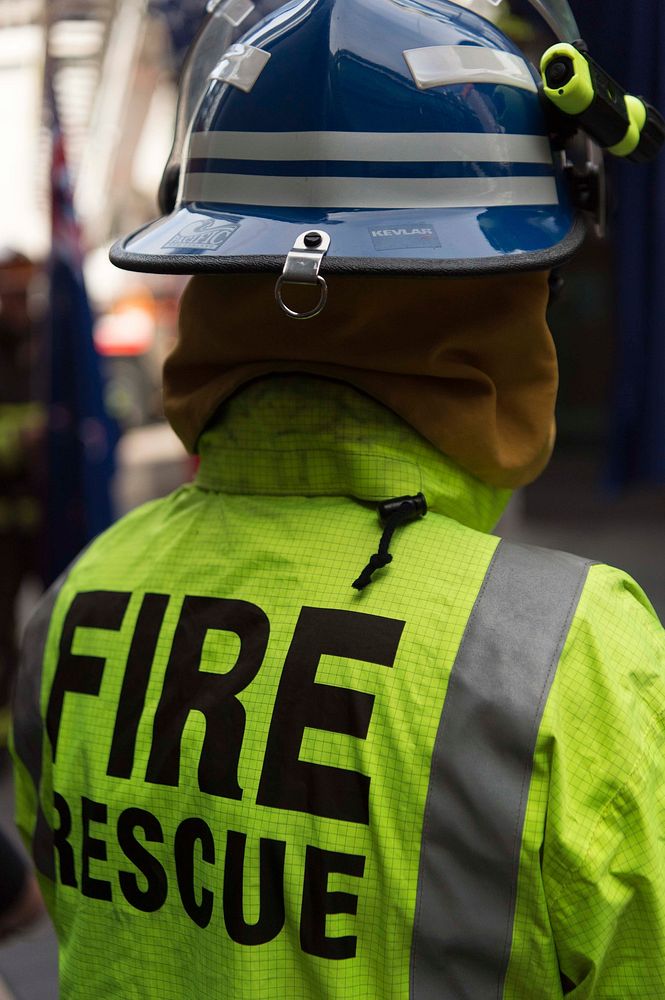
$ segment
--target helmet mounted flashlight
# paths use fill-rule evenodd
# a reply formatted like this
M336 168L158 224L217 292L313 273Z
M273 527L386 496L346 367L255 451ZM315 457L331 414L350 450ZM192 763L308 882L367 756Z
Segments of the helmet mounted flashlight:
M571 43L557 43L544 53L540 66L545 96L559 112L562 122L582 129L603 148L614 155L635 162L646 162L656 157L665 141L665 122L660 113L643 99L627 93L589 54L585 44L582 40Z

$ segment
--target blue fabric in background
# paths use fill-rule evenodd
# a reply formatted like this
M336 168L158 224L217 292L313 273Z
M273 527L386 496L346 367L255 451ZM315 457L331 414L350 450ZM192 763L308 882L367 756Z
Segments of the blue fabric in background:
M84 546L112 523L110 484L114 469L114 448L118 439L118 427L108 417L104 409L100 364L92 339L92 317L81 273L71 261L60 255L56 246L52 255L50 270L49 347L49 409L47 451L46 524L44 562L44 582L49 585L67 566Z
M614 204L610 235L613 243L616 299L617 368L612 404L609 473L609 485L615 488L634 483L665 484L665 150L652 165L636 165L615 160L610 164ZM660 110L665 112L665 3L661 0L614 0L610 3L573 0L572 5L581 31L594 57L629 91L643 96Z

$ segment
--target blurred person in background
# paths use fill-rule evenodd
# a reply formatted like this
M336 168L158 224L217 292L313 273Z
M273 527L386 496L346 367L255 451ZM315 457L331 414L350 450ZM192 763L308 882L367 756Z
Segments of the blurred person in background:
M24 859L16 850L0 829L0 945L12 936L25 930L46 912L37 880L28 867Z
M35 330L30 308L30 290L36 276L36 268L27 257L9 248L0 248L0 746L6 745L9 722L9 701L17 664L17 602L22 583L37 567L36 544L41 525L40 477L43 473L44 406L37 401Z
M10 723L10 699L18 665L17 634L17 601L22 584L37 566L36 543L41 524L41 507L38 484L43 460L43 406L36 402L36 347L30 305L30 290L37 270L27 256L3 247L0 251L0 770L3 766ZM24 858L0 829L0 943L27 929L45 912L37 880Z

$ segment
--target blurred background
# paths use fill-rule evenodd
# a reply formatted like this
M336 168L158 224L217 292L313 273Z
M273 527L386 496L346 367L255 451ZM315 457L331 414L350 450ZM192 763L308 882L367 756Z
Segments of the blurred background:
M15 657L17 637L34 601L84 544L132 506L169 491L193 475L194 465L162 418L159 369L175 335L178 300L187 279L119 272L107 260L109 244L157 215L156 194L173 138L178 78L186 50L206 12L206 0L0 0L0 121L2 125L0 240L0 668ZM665 338L663 331L665 288L665 155L652 167L609 164L610 208L607 237L592 236L569 268L550 317L560 356L559 436L553 462L538 482L516 495L499 529L510 538L573 551L627 569L644 586L661 616L665 613ZM660 0L571 1L582 32L595 58L626 87L665 110L665 9ZM55 943L45 920L30 936L0 947L0 1000L49 1000L57 996ZM552 40L526 3L512 0L507 28L536 61ZM12 795L6 758L0 772L0 825L11 832ZM0 745L7 731L6 692L0 689Z

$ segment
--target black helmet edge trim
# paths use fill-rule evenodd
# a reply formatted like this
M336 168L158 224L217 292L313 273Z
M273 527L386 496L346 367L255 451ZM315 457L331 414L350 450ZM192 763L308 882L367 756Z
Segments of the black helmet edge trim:
M407 275L469 275L544 270L561 265L574 255L584 240L587 230L585 218L578 216L566 237L551 248L486 258L420 259L366 257L325 257L320 271L325 274L374 275L401 273ZM282 271L286 255L253 255L235 256L209 255L193 258L190 254L174 255L139 254L126 251L125 246L136 234L115 242L110 251L110 258L113 264L123 269L145 273L192 275L202 273L250 273L267 272L278 273Z

